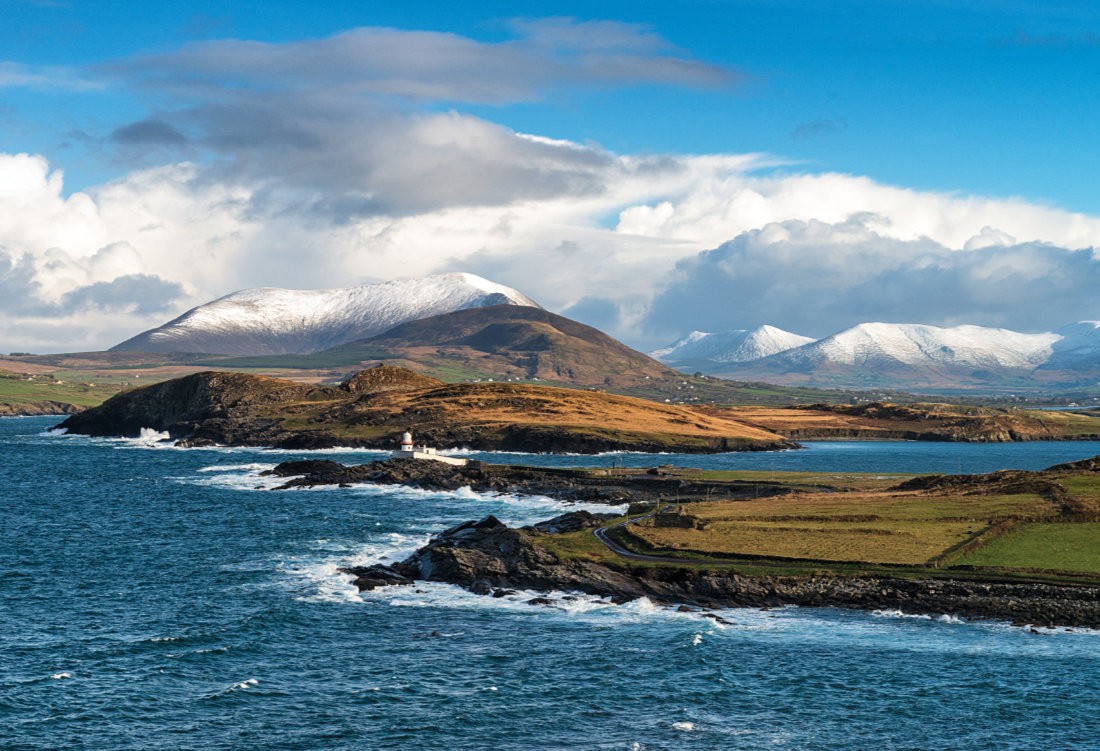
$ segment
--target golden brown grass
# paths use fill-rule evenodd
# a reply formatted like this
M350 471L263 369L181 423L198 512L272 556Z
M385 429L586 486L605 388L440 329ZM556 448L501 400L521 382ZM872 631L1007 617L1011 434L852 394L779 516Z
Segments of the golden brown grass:
M1006 518L1046 519L1058 513L1052 503L1033 494L977 496L952 495L933 497L907 493L853 492L803 494L748 501L705 502L686 505L686 511L707 522L704 530L633 526L630 530L654 547L680 551L836 561L916 565L927 563L986 530L992 522Z
M870 438L912 437L918 434L933 434L947 437L992 440L1071 438L1100 435L1100 419L1076 413L936 404L918 404L903 406L884 404L876 405L821 407L731 407L715 410L718 414L784 435L799 437L823 437L836 436Z

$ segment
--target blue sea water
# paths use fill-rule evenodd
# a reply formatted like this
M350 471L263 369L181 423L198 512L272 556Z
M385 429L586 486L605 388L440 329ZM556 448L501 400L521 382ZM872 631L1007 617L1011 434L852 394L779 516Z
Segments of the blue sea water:
M400 557L446 525L492 512L508 522L534 522L566 508L551 499L371 488L274 491L258 471L299 454L245 449L177 450L156 443L44 435L53 420L0 419L0 749L624 749L1100 749L1100 633L1059 629L1038 634L1005 624L799 608L724 611L731 626L641 601L618 607L592 597L553 593L554 607L527 606L531 593L493 600L437 583L357 594L337 567ZM1087 443L979 445L815 443L806 451L709 457L610 455L599 457L521 457L527 461L585 464L706 463L710 466L881 472L982 471L1004 467L1038 467L1100 453L1100 445ZM371 452L324 453L345 461L368 461Z

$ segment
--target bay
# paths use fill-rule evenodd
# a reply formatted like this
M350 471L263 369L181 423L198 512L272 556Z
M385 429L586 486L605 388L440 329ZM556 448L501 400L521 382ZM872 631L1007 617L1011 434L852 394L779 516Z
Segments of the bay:
M509 523L530 523L568 508L550 499L373 488L272 491L258 472L285 459L321 455L352 463L376 458L377 452L272 452L250 449L177 450L162 444L48 435L53 419L0 419L0 749L733 749L1096 748L1100 726L1092 707L1100 682L1100 635L1086 631L1032 632L1005 624L798 608L725 611L729 626L641 601L619 607L591 597L552 593L553 607L526 605L533 592L494 600L436 584L357 594L337 567L402 557L444 526L493 513ZM487 460L546 464L651 466L660 463L730 468L880 473L982 471L1010 467L1035 469L1100 453L1097 443L945 444L843 442L810 444L804 451L706 456L619 454L596 457L483 455Z

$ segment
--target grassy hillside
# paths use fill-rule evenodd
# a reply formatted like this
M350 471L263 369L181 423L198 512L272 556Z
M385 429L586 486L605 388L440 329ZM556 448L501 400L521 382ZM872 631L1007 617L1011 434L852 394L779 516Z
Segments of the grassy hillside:
M65 404L80 407L95 406L125 387L125 382L117 380L106 382L84 373L44 374L27 374L0 370L0 414L10 413L17 414L22 412L31 413L55 414L64 411Z
M508 383L446 384L397 367L377 367L362 372L338 387L318 386L245 374L207 372L188 376L121 394L97 408L64 423L69 430L97 435L135 435L143 427L169 431L175 438L224 444L277 445L300 448L339 445L392 448L403 430L413 428L419 439L441 447L461 446L539 451L596 451L622 449L657 451L708 451L789 447L794 445L775 435L721 416L706 415L692 408L594 391Z
M897 477L796 473L728 473L690 472L691 476L793 483L804 488L828 479L835 486L828 492L799 492L756 499L715 499L665 507L684 514L661 517L688 521L677 526L645 518L614 531L619 542L637 552L667 556L687 562L696 561L747 572L880 574L989 579L1100 582L1100 458L1077 468L1029 472L1012 471L975 476L916 478L899 483ZM565 556L607 562L615 558L579 533L547 539L545 545Z

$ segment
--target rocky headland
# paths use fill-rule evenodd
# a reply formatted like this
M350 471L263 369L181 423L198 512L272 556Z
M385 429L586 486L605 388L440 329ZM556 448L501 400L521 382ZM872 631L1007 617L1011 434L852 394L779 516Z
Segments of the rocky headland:
M579 511L522 529L509 528L493 516L449 528L407 559L390 567L381 565L348 569L361 591L389 585L412 584L419 579L457 584L475 592L497 596L519 590L584 592L622 602L644 597L659 603L708 610L720 608L796 606L852 608L862 610L897 610L913 614L943 614L972 619L1003 619L1021 625L1100 628L1100 587L940 578L814 575L810 576L742 575L708 565L640 564L626 560L614 563L562 558L538 542L548 536L602 526L607 517Z
M688 407L593 391L514 383L447 384L400 367L382 366L355 373L338 386L324 386L239 373L203 372L120 393L100 405L59 424L69 432L99 436L137 437L143 428L166 432L181 446L227 445L311 449L341 446L395 449L402 433L411 427L418 441L442 448L463 447L479 450L594 453L615 450L690 453L796 448L797 444L768 431Z

